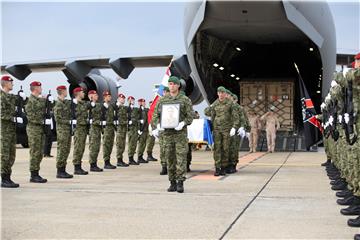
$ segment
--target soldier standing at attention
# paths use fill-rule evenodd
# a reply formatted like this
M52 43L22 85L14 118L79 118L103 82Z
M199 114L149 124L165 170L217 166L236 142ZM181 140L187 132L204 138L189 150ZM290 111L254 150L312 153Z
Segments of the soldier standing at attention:
M275 148L276 132L280 127L280 124L278 119L275 115L272 109L271 109L261 117L261 121L264 121L266 126L266 131L267 143L268 153L273 153Z
M144 152L146 147L146 142L148 134L148 110L145 106L145 99L140 99L138 100L139 108L139 128L138 133L139 135L137 152L138 158L138 163L149 163L143 157Z
M138 109L134 107L135 98L129 95L128 100L129 105L127 109L128 127L128 149L129 165L140 165L134 159L134 155L137 147L138 129L139 122L138 121L139 117L139 113Z
M43 156L44 136L45 125L47 124L44 118L44 114L46 110L47 99L52 102L54 101L51 96L46 99L41 96L42 90L41 83L36 81L35 81L30 84L30 88L31 94L25 108L28 120L27 128L27 132L30 150L30 169L31 175L30 182L39 183L46 183L47 179L42 178L39 174L40 166Z
M74 143L73 158L74 170L74 174L79 175L86 175L89 173L82 169L82 160L85 148L87 134L88 114L88 104L84 100L83 102L84 94L82 87L78 87L73 90L74 97L73 102L75 104L76 120L76 126L74 136Z
M112 148L113 148L115 133L115 129L114 120L115 110L113 105L111 102L111 95L109 91L105 91L103 94L104 100L103 107L103 111L105 111L105 117L106 121L104 130L103 141L103 153L104 165L104 169L114 169L117 167L110 163Z
M15 188L19 187L19 184L13 182L10 177L11 177L12 170L11 169L15 161L16 151L16 122L23 123L23 118L15 118L15 113L16 101L19 100L17 96L10 93L13 88L13 79L9 76L2 76L1 79L1 177L2 181L1 183L1 187L6 188ZM19 96L25 100L26 98L24 93L20 91Z
M250 129L249 141L249 145L250 151L248 152L252 153L257 151L256 148L257 148L258 138L259 132L261 128L261 122L259 117L256 113L255 111L251 110L249 112L249 119L251 130Z
M155 143L155 138L152 134L152 130L150 122L149 125L148 129L149 135L148 133L146 143L147 159L145 160L150 161L157 161L157 159L153 157L152 152L153 154L153 150ZM149 108L150 108L151 104L152 106L153 101L149 101ZM149 111L149 109L147 110Z
M71 144L71 101L66 99L67 95L67 90L66 86L61 85L56 88L58 96L58 99L55 104L54 110L54 114L56 122L57 142L57 156L56 161L57 173L56 178L71 178L74 176L67 173L66 170L67 160L70 152Z
M236 130L239 117L235 108L234 104L226 97L227 93L225 88L221 86L217 90L218 95L218 99L211 105L204 110L205 115L211 118L213 126L214 144L214 149L215 171L214 176L225 175L226 173L226 169L228 166L229 154L230 138L236 134Z
M123 159L123 155L125 150L126 138L127 126L128 122L127 111L128 111L126 106L125 105L125 95L121 93L120 93L118 97L118 99L116 103L117 110L116 112L118 116L119 122L119 124L116 133L116 150L117 166L120 167L127 167L130 165L126 163L125 163Z
M88 96L90 100L89 119L90 128L89 135L89 155L90 171L95 172L101 172L104 170L100 168L99 168L97 164L97 159L99 154L101 142L101 135L102 129L101 120L102 110L102 106L98 101L98 95L96 91L95 90L91 90L88 92Z
M117 166L120 167L128 167L129 165L123 161L123 154L125 149L126 141L127 124L128 124L127 108L125 105L125 95L124 95L120 93L118 96L118 100L116 104L117 108L117 112L119 124L118 125L116 136L116 143L117 151L116 149L117 159Z
M165 151L165 158L168 165L168 175L170 183L170 186L167 191L172 192L176 191L180 193L184 193L184 188L183 183L186 178L186 168L188 147L187 126L191 124L193 120L193 112L191 100L187 97L179 93L180 85L180 81L176 76L171 76L168 81L168 85L170 90L170 96L161 98L154 111L154 126L160 121L162 106L166 104L180 104L179 125L173 129L166 129L162 132ZM159 129L155 129L152 133L157 137Z

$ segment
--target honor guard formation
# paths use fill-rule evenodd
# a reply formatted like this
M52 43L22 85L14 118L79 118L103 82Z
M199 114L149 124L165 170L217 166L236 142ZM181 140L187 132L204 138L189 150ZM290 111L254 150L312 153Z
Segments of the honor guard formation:
M50 131L54 119L56 123L57 145L56 165L57 171L56 177L62 179L74 178L65 170L72 145L73 151L72 161L75 175L87 175L88 171L84 170L84 165L90 163L90 172L103 172L102 168L98 166L100 148L102 144L104 169L108 170L142 164L157 160L152 153L156 139L158 139L160 150L161 175L168 175L169 183L168 192L183 193L186 172L190 171L191 151L192 145L188 141L187 128L198 116L194 111L191 101L181 90L180 78L171 75L162 97L158 100L150 119L145 99L136 99L121 93L113 97L109 91L100 93L90 90L87 94L89 101L84 101L85 93L83 88L79 87L72 90L73 99L68 99L68 89L64 85L56 87L57 99L53 98L50 92L45 96L42 95L42 83L35 81L30 84L30 94L28 98L21 89L17 95L11 93L13 86L13 79L9 76L1 76L1 175L3 188L16 188L20 185L11 180L11 170L16 158L16 130L17 126L26 124L30 153L29 166L31 183L44 183L48 181L40 175L41 164L44 154L50 157L50 151L44 152L44 142ZM348 226L360 228L360 139L358 135L360 129L360 53L355 56L354 67L345 73L335 73L330 90L321 106L322 113L316 116L322 122L324 147L328 160L323 164L331 181L331 189L336 191L337 203L346 206L340 212L344 215L356 217L348 220ZM252 108L247 112L238 103L238 97L223 86L218 86L217 91L218 98L203 112L211 121L214 141L213 154L215 168L214 176L222 176L236 172L239 156L240 140L245 137L249 139L250 154L255 152L260 131L265 127L268 153L274 152L277 131L280 127L279 120L271 108L261 117ZM89 136L89 159L83 160L87 136ZM112 162L111 155L115 144L117 163ZM126 138L128 145L128 155L127 162L124 161ZM99 94L103 96L103 103L99 103ZM360 235L356 235L354 239L360 239ZM23 120L25 115L28 123ZM143 157L146 150L147 158Z

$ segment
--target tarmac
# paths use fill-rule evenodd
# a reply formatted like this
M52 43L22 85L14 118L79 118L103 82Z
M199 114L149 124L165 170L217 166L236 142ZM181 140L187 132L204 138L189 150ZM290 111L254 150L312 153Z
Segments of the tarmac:
M360 233L360 228L349 228L346 223L349 217L343 216L339 212L342 207L336 204L335 192L331 190L325 170L319 165L327 159L321 148L319 152L281 152L269 154L240 152L238 173L223 177L213 177L213 161L212 152L201 150L193 152L193 162L185 184L185 193L168 193L166 190L169 184L167 176L160 176L160 161L95 173L91 172L85 176L76 176L72 179L56 179L55 157L42 159L40 174L49 180L46 184L29 183L29 150L18 146L16 162L13 168L13 180L21 184L19 189L2 189L1 239L191 239L353 239L354 233ZM87 146L84 157L83 165L85 169L89 170ZM73 173L71 153L67 168L68 172ZM153 154L158 157L159 149L157 143ZM56 143L53 144L52 155L56 156ZM115 150L112 154L112 164L116 162ZM99 166L103 167L103 161L99 159Z

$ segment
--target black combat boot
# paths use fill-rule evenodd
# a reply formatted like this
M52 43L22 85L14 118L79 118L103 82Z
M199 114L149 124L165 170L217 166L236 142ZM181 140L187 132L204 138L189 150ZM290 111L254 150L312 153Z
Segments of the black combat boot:
M360 240L360 234L355 234L354 236L354 240Z
M344 209L342 209L340 210L341 214L346 215L352 215L350 216L356 215L360 215L360 205L352 205Z
M183 181L178 181L176 187L176 191L179 193L183 193L184 191Z
M104 169L116 169L116 166L112 165L110 162L110 160L107 160L106 162L105 160Z
M138 163L134 160L133 156L130 157L129 155L129 165L139 165L139 163Z
M226 171L225 169L226 174L232 174L232 165L229 165L226 169Z
M336 196L341 198L345 198L349 197L353 195L352 191L351 191L347 189L346 190L340 191L336 193Z
M61 168L57 168L57 173L56 178L73 178L73 175L69 174L66 172L66 168L64 167L59 167Z
M360 204L360 198L356 196L352 196L342 199L338 199L337 202L339 205L356 205Z
M118 158L117 161L117 166L120 167L128 167L129 165L127 163L123 162L122 158Z
M333 180L329 183L332 185L337 185L341 183L346 183L345 179L341 178L340 179L334 180Z
M354 219L349 219L348 222L347 222L350 227L360 227L360 216Z
M330 159L326 159L328 160L320 165L324 167L331 165L329 164L331 164L331 160Z
M139 155L138 158L138 163L148 163L148 161L146 161L143 157L143 155Z
M82 169L81 164L76 164L78 165L74 165L74 174L77 175L87 175L88 173L88 172Z
M161 169L160 175L167 175L167 167L166 166L162 166L162 171Z
M19 186L19 184L13 182L10 177L10 174L1 174L2 181L1 183L1 187L4 188L18 188Z
M216 168L214 174L214 176L219 176L221 171L221 169L220 168Z
M171 181L170 183L170 187L166 190L169 192L173 192L177 191L177 185L176 181Z
M153 157L151 152L149 152L148 151L147 156L148 154L147 161L157 161L157 159Z
M221 168L220 172L220 176L225 176L226 174L226 168L222 167L224 168Z
M97 163L91 163L90 166L90 171L93 172L101 172L104 170L102 169L97 166Z
M334 185L330 188L335 191L343 190L347 189L347 184L345 183L340 183L336 185Z
M30 182L37 183L46 183L47 181L47 179L42 178L39 174L38 172L40 171L31 171L31 175Z

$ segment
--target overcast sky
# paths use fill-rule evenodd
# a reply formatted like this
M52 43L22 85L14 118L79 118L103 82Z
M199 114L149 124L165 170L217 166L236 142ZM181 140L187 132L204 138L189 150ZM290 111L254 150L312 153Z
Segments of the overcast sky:
M2 62L32 61L58 59L65 59L70 57L108 55L128 56L135 55L154 55L165 54L180 55L185 53L183 34L183 19L185 2L174 2L142 3L138 2L78 3L64 2L60 3L40 2L36 3L26 2L2 2L1 10L2 14ZM358 2L329 2L335 20L338 52L349 53L354 53L360 50L359 23L359 17L360 7ZM121 91L126 95L132 95L136 98L144 97L148 100L153 97L152 86L160 82L165 72L165 68L135 69L128 79L121 81ZM21 84L27 90L30 81L37 80L42 81L44 88L44 93L58 85L66 84L65 76L60 72L32 74L23 82L16 82L15 86L17 90ZM102 74L116 79L115 73L110 70L102 70ZM204 103L194 109L203 109Z

